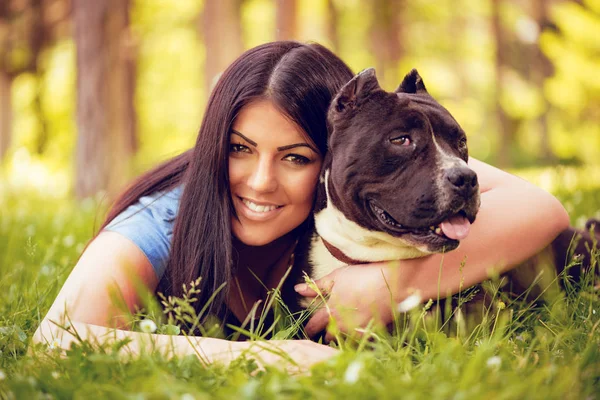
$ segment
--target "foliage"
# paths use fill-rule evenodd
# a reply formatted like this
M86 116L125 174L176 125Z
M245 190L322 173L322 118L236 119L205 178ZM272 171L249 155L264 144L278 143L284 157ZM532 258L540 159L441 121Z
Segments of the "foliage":
M550 152L562 163L598 165L600 141L598 57L599 11L598 0L554 2L550 12L551 28L536 32L529 2L504 0L500 11L503 27L519 51L509 54L515 65L507 66L507 77L502 95L495 93L495 47L490 28L491 3L477 0L415 0L398 9L398 18L401 22L401 58L394 72L381 77L386 89L392 89L412 67L418 68L432 94L453 113L469 135L469 146L473 156L492 163L496 161L501 141L508 140L497 124L494 106L498 99L505 113L518 122L512 150L516 165L530 166L542 163L541 143L543 132L539 119L542 113L547 116ZM133 1L131 20L132 42L137 58L137 84L135 100L138 117L140 148L135 157L135 174L189 147L194 143L210 88L205 87L202 73L206 60L205 46L197 24L204 3L199 0L171 1ZM75 47L71 38L62 36L45 50L39 61L43 76L37 77L28 72L17 75L12 88L14 118L12 147L3 163L5 177L15 185L41 187L46 192L66 193L71 189L76 138ZM370 30L373 23L370 2L334 0L338 16L335 31L339 38L337 52L356 71L378 64L370 40ZM275 39L275 4L267 0L243 0L241 20L245 49ZM326 0L304 0L298 2L298 40L320 42L333 47ZM539 47L550 60L554 72L540 84L535 81L536 67L527 57ZM44 152L38 153L42 126L48 136Z
M600 296L590 280L542 302L515 301L495 292L494 301L484 310L483 317L473 331L461 330L458 323L441 326L425 316L425 309L418 308L400 316L396 325L404 328L392 335L367 329L365 337L342 341L339 356L314 367L309 374L291 375L275 367L260 371L250 357L240 359L229 366L213 365L205 367L196 356L169 358L157 352L133 357L125 357L117 352L122 343L108 344L83 342L73 346L65 358L51 346L39 345L27 354L29 340L76 261L85 244L99 224L105 205L101 197L77 204L67 199L44 198L34 194L4 192L0 199L0 398L158 398L181 399L233 398L263 399L276 398L427 398L486 399L490 398L567 399L595 398L600 392ZM581 191L570 189L557 193L563 202L570 205L573 222L597 212L600 201L600 190L596 184ZM161 318L151 307L144 311L146 318L155 320L160 333L183 334L184 322L195 323L194 312L181 301L163 299L165 307L174 311L172 319ZM557 182L573 180L578 170L551 171ZM197 290L192 284L186 292L188 304L194 301ZM527 171L527 175L544 182L544 173ZM140 321L141 313L133 317Z

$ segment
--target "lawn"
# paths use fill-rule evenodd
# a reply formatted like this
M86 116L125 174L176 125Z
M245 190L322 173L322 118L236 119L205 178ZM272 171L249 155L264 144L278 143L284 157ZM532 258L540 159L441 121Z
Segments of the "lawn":
M96 199L81 203L30 193L0 192L0 399L66 398L173 399L240 398L249 399L310 398L497 399L600 399L600 295L591 279L541 301L511 300L499 292L475 329L460 330L454 320L444 325L433 323L422 307L398 317L402 329L390 335L374 332L358 340L342 342L340 355L304 374L290 374L274 368L259 370L250 358L241 359L229 366L204 366L195 356L168 359L160 354L144 354L133 358L120 356L114 346L84 343L74 346L65 356L43 344L28 352L30 339L77 259L85 244L101 222L106 205ZM525 171L521 175L551 190L565 205L575 225L581 226L586 217L600 217L600 179L589 179L590 171L566 169ZM595 260L597 269L600 255L596 253Z

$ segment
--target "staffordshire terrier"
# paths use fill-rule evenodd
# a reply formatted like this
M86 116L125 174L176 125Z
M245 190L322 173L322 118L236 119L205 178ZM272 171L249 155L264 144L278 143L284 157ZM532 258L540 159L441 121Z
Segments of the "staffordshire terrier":
M468 234L480 206L479 189L476 173L467 165L468 155L466 134L452 115L429 94L417 70L413 69L394 92L386 92L379 85L374 69L367 69L356 76L341 89L331 104L328 114L328 122L330 130L329 150L324 160L317 191L314 215L314 230L298 244L291 282L297 283L302 280L302 271L313 279L318 279L345 265L414 258L429 254L454 250ZM306 307L310 302L302 298L301 306Z

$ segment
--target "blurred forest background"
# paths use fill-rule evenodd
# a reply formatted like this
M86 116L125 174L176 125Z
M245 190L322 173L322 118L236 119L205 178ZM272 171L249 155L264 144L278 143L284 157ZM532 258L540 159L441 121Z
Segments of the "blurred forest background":
M114 193L133 176L193 145L209 92L220 72L244 50L267 41L286 39L321 42L341 56L355 71L374 66L385 88L392 91L410 69L417 66L431 94L448 108L467 132L471 154L497 166L514 168L566 165L597 169L600 165L600 0L227 0L0 0L0 196L9 189L32 188L52 197L70 196L85 198L101 190Z

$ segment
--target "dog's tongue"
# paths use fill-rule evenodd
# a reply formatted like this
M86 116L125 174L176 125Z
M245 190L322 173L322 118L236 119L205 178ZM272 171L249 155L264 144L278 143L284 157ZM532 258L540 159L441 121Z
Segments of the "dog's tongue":
M470 223L467 218L459 215L456 215L441 223L441 228L445 236L451 239L460 240L466 238L470 231Z

